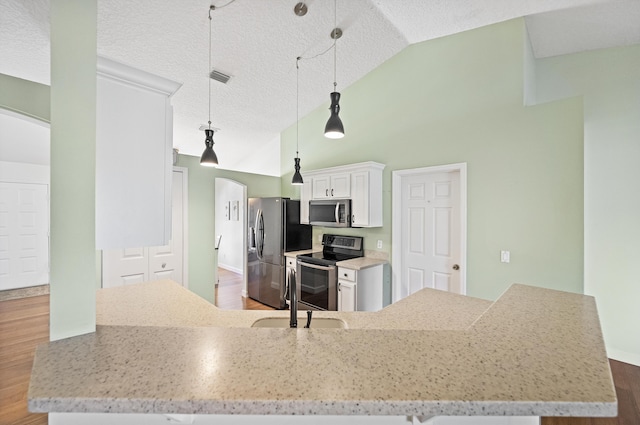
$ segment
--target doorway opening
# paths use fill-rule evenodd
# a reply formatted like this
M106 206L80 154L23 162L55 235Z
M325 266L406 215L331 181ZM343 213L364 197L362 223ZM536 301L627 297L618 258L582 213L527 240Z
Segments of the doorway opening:
M247 186L238 182L224 178L215 178L215 239L217 279L216 286L216 305L221 302L230 307L242 305L242 300L236 298L247 298L246 268L247 256L247 218L246 214L247 204ZM231 299L226 299L227 295Z
M467 213L467 177L466 162L446 165L392 171L392 262L393 266L392 289L392 301L397 301L423 288L434 288L462 294L466 294L466 247L467 231L466 227Z

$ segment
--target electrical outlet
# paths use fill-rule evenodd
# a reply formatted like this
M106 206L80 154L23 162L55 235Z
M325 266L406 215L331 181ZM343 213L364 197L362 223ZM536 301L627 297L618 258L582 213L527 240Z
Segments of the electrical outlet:
M324 235L320 234L318 236L318 242L321 243L322 243L322 236Z
M378 240L377 243L377 249L382 249L383 244L382 241L383 240Z
M510 251L501 251L501 262L504 263L509 263L510 261Z

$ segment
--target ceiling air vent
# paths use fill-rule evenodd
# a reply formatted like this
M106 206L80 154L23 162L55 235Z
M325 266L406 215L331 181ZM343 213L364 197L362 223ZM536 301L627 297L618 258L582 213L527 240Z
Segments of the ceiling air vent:
M231 77L230 76L223 73L214 69L210 73L210 78L214 80L218 81L224 84L228 82Z

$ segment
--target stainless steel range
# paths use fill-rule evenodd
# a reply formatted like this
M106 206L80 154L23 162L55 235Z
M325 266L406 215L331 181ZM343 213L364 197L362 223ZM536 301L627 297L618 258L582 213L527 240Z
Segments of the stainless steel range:
M364 256L363 237L324 234L322 242L323 248L322 252L315 252L297 256L297 280L296 291L298 309L309 310L337 310L337 283L338 277L337 262Z

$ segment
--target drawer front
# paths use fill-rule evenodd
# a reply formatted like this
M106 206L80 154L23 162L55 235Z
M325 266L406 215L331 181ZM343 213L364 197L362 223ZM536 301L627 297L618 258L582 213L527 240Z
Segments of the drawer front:
M356 281L356 271L351 269L341 268L339 268L338 276L340 280L346 280L354 282Z
M288 257L286 257L286 266L289 267L295 268L296 266L296 258Z

